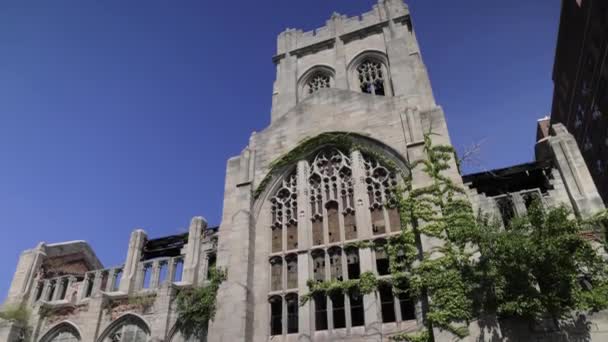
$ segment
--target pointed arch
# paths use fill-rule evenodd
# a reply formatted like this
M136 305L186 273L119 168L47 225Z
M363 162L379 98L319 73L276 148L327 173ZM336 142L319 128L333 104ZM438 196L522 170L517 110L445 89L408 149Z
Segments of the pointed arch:
M80 331L77 326L73 323L69 321L63 321L56 324L47 331L39 341L40 342L52 342L59 341L64 342L70 341L70 336L72 341L81 341L81 335Z
M121 316L108 325L100 336L97 341L100 342L106 342L106 338L107 339L114 334L124 327L129 326L134 326L140 329L147 337L149 339L151 334L151 330L149 325L144 318L134 313L126 313Z

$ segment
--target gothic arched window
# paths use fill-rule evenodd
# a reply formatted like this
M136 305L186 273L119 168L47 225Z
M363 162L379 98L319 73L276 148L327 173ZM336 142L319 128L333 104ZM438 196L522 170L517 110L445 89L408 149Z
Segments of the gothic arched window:
M299 79L298 92L300 98L304 98L312 94L317 92L322 89L328 88L332 88L334 85L334 73L332 69L328 67L324 66L315 66L303 74Z
M75 327L68 323L61 323L54 328L49 331L40 341L45 342L80 342L81 340L79 333Z
M129 315L117 321L105 336L102 342L148 342L150 335L149 329L142 320L132 315Z
M383 66L381 63L372 59L365 59L358 65L357 70L360 87L361 91L365 93L384 96L385 94L385 74Z

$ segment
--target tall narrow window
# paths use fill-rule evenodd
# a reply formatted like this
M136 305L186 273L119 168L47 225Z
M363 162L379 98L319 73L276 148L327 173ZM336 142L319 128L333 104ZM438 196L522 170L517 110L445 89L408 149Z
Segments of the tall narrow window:
M347 250L346 248L346 253L348 272L348 278L351 279L359 279L360 277L360 267L359 254L358 249L354 248L348 248Z
M342 281L343 280L342 257L342 251L339 247L334 247L329 250L330 263L330 267L331 279Z
M385 243L381 243L383 244L378 244L375 249L376 263L376 268L379 276L380 275L386 275L390 274L390 268L388 255L385 249Z
M208 258L208 262L207 277L209 279L211 278L212 274L216 267L216 263L217 259L216 254L209 254Z
M287 333L290 334L294 333L298 333L298 307L299 309L298 300L298 296L295 294L289 294L286 296L287 312Z
M314 279L321 282L325 280L325 255L323 251L321 250L316 250L312 252L313 262L313 267Z
M352 240L357 238L357 228L355 218L355 214L353 213L348 213L344 215L345 240Z
M151 282L151 275L152 265L151 263L147 263L143 265L142 285L142 289L146 289L150 288ZM103 285L102 288L104 288Z
M175 282L179 282L182 280L183 272L184 261L183 257L179 256L181 257L174 258L174 267L175 267L172 281ZM211 268L208 268L208 278L210 272Z
M271 204L271 214L272 219L271 226L272 234L271 249L273 253L281 252L284 247L287 249L297 249L297 177L295 173L287 177L282 181L281 186L276 193L270 200ZM283 229L287 230L286 235L287 246L283 246Z
M323 330L327 330L328 326L327 311L327 299L325 295L318 294L314 296L315 316L315 330L319 331Z
M328 225L328 230L329 242L331 243L340 242L340 236L338 206L338 202L332 201L326 204L327 209Z
M408 320L414 320L416 319L415 308L415 304L412 298L406 293L400 293L398 296L400 309L401 313L401 318L403 321Z
M282 229L279 227L273 227L272 230L272 252L274 253L281 252L282 250Z
M351 293L349 297L351 312L351 324L354 328L354 326L363 326L364 324L363 296L359 294Z
M54 280L53 279L50 283L48 290L46 301L52 301L54 298L54 296L56 288L56 281Z
M58 298L60 300L62 300L66 298L66 296L68 288L68 279L66 278L62 278L64 279L61 279L60 287L61 291Z
M274 296L270 298L271 320L270 325L271 335L275 336L282 334L282 298L278 296Z
M287 288L290 289L297 288L298 286L298 274L297 255L293 254L286 256L287 272Z
M321 219L317 219L312 222L313 238L313 245L317 246L323 244L323 239L324 241L323 234L323 223Z
M381 63L371 60L365 60L357 67L357 71L360 84L360 88L362 92L369 94L384 96L385 94L385 89L383 69Z
M333 329L345 328L346 326L345 312L344 295L342 294L336 294L331 296L332 303Z
M274 291L278 291L282 289L282 270L283 266L282 263L282 259L279 257L275 257L270 260L271 268L271 290Z
M35 301L39 301L42 295L43 289L43 283L41 282L39 282L36 288L35 293Z
M391 232L399 232L401 229L401 223L400 216L399 212L397 208L389 208L388 211L389 220L390 228Z
M381 308L382 318L383 323L394 322L396 321L395 313L394 298L391 287L386 285L380 285L379 288L379 292L381 304Z
M511 221L515 216L515 210L513 202L510 196L509 195L496 198L496 202L505 228L509 226Z
M287 225L286 234L287 232L287 250L291 250L299 248L298 247L298 239L297 224L295 224L291 223Z
M95 275L94 273L90 273L88 277L86 279L86 283L85 298L88 298L92 296L93 290Z
M371 213L372 221L372 230L374 235L376 235L385 234L386 232L384 216L384 213L382 208L374 208L376 209L372 209Z

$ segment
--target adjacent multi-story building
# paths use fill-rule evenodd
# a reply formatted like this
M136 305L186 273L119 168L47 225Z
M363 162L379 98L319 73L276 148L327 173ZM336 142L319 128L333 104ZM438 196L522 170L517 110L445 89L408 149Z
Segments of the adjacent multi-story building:
M563 0L553 72L554 92L551 116L551 123L562 123L575 136L584 158L604 202L608 204L608 64L607 60L608 46L608 2L604 0Z
M390 261L382 246L401 229L400 218L390 195L404 173L410 175L415 187L425 186L429 180L421 170L407 165L423 156L424 133L432 130L434 143L451 145L444 111L435 101L408 7L399 0L381 0L369 11L353 18L334 13L324 26L308 32L290 28L277 36L276 77L272 94L271 122L263 131L252 134L241 154L227 161L223 214L219 228L209 228L202 217L194 217L187 234L150 239L142 229L132 231L124 264L105 268L85 242L42 244L21 254L8 296L8 303L25 305L34 312L28 324L33 342L136 342L153 341L184 342L176 326L176 293L185 288L204 285L215 265L227 269L227 279L221 284L217 297L217 314L209 326L207 341L384 341L395 333L417 331L423 327L423 306L408 295L395 295L390 286L380 286L375 292L361 295L320 295L301 305L300 298L309 292L308 281L358 279L365 271L390 278ZM604 207L575 141L564 125L541 123L536 159L529 163L462 177L455 163L444 174L465 189L475 209L497 215L506 223L514 216L525 214L531 199L538 198L546 205L567 205L578 215L588 216ZM496 324L472 322L468 341L488 341L496 336L513 335L514 340L552 340L561 333L524 326L507 329ZM27 329L15 322L0 322L0 341L16 342ZM595 342L607 338L606 322L590 316L595 325L589 335ZM438 242L420 236L422 253ZM436 341L451 341L453 337L445 332L435 331Z

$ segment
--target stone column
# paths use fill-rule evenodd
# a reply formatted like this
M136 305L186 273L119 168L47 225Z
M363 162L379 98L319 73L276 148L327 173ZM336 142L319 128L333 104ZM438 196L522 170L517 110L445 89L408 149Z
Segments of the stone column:
M551 127L551 136L537 143L535 154L537 160L553 159L556 166L559 171L575 211L581 217L586 218L605 208L602 200L599 194L574 137L567 131L566 127L561 124L556 124Z
M119 288L120 292L128 293L132 292L136 284L138 264L142 254L142 249L147 238L145 231L141 229L138 229L132 232L126 259Z
M160 265L159 261L155 260L152 264L152 270L150 282L150 287L151 289L155 289L159 287L160 283Z
M375 292L363 296L363 304L365 324L366 334L372 338L376 338L377 336L381 336L382 324L379 313L379 302ZM373 260L372 249L368 247L359 249L361 273L368 272L374 272L375 269ZM375 341L374 339L369 341Z
M99 293L101 289L101 285L103 276L103 272L101 271L96 271L95 274L91 296L92 297L96 297L98 293Z
M371 214L369 209L370 205L367 193L367 188L365 180L366 176L364 167L363 158L359 151L353 151L351 154L352 172L354 193L355 211L357 230L357 235L358 239L368 239L372 238L371 218Z
M113 268L108 271L106 286L105 291L108 292L113 292L115 284L115 281L116 269Z
M186 247L186 253L184 263L182 282L192 284L196 284L198 280L198 270L199 270L202 241L203 232L207 225L207 221L201 216L193 218L190 225L188 239L188 243Z
M5 304L18 305L22 303L31 292L32 285L34 281L42 263L46 257L46 246L44 243L40 243L36 248L25 251L21 253L8 293Z

